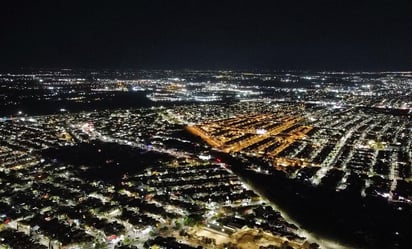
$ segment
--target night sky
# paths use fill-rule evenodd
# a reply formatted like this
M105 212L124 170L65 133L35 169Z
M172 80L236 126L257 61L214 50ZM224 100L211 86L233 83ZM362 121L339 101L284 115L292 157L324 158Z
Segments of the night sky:
M412 3L397 1L309 1L223 1L180 0L90 1L15 1L11 0L0 2L0 69L31 67L115 68L120 69L132 68L159 69L238 69L301 70L412 70Z

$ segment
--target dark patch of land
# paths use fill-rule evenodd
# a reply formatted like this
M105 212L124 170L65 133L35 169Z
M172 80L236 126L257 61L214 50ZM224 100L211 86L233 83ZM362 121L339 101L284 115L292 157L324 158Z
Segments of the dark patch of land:
M171 156L153 151L147 151L125 145L121 145L113 143L106 143L98 141L94 141L90 143L82 143L75 146L68 146L57 148L47 149L42 152L43 156L47 158L58 165L61 163L70 164L79 166L79 170L76 172L80 178L88 180L101 180L116 183L120 182L123 176L140 172L149 167L156 167L163 163L174 159ZM84 166L84 170L80 170L80 166Z

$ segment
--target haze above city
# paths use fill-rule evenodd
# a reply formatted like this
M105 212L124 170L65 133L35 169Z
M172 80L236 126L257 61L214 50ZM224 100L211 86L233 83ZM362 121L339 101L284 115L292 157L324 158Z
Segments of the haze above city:
M412 32L411 3L406 1L309 1L198 1L178 0L174 1L152 0L137 1L35 1L9 1L1 3L0 28L1 32L0 47L0 68L9 69L24 67L73 68L113 68L117 69L132 68L159 69L239 69L294 70L351 70L368 71L391 70L409 70L412 65Z

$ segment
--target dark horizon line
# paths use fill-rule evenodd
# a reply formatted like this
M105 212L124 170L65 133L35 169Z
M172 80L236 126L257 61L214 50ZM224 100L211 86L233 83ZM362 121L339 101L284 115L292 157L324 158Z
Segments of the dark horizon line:
M209 67L211 68L189 67L154 67L132 66L119 67L111 66L27 66L11 67L9 68L0 66L0 72L5 73L17 71L51 70L52 71L75 70L82 70L87 71L96 70L101 71L105 70L114 71L184 71L205 71L203 72L212 71L226 71L243 72L247 71L262 72L314 72L312 73L320 72L332 72L355 73L381 73L385 72L390 73L401 73L412 72L412 67L409 69L403 68L393 69L395 68L379 69L351 69L337 68L333 69L329 68L319 69L301 68L303 69L291 68L279 68L259 67L252 68L240 67L233 67L231 68L227 67L217 68Z

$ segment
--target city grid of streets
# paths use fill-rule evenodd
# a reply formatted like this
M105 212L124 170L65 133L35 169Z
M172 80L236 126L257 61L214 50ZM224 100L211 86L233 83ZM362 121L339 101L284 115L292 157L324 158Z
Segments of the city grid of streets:
M71 106L67 103L97 102L116 97L116 94L143 92L155 103L181 103L177 105L155 105L151 107L73 112L61 107L52 115L28 115L21 110L1 120L0 175L0 213L2 221L0 228L0 245L6 248L97 248L190 247L219 248L227 247L250 248L274 248L288 245L294 248L315 248L323 245L322 241L302 236L304 231L289 221L256 191L230 170L231 165L214 154L215 150L227 153L236 158L257 158L266 164L248 163L245 167L250 171L270 175L272 170L284 172L289 178L313 186L321 186L339 192L349 191L364 197L372 196L389 202L412 205L410 100L411 84L410 75L406 73L373 75L381 84L369 84L367 76L330 74L300 75L283 74L279 75L223 72L185 73L172 77L166 72L160 79L147 72L143 75L152 79L129 79L131 75L93 79L92 84L85 79L66 72L50 72L37 75L2 75L2 88L12 92L20 89L37 90L35 98ZM18 98L2 95L2 103L5 107L17 106L33 96ZM262 82L276 80L281 86L236 84L232 82L249 82L258 79ZM302 81L313 81L309 87L294 87ZM336 78L344 78L352 84L331 82ZM202 77L219 81L210 83L199 81ZM214 101L231 100L226 105Z

